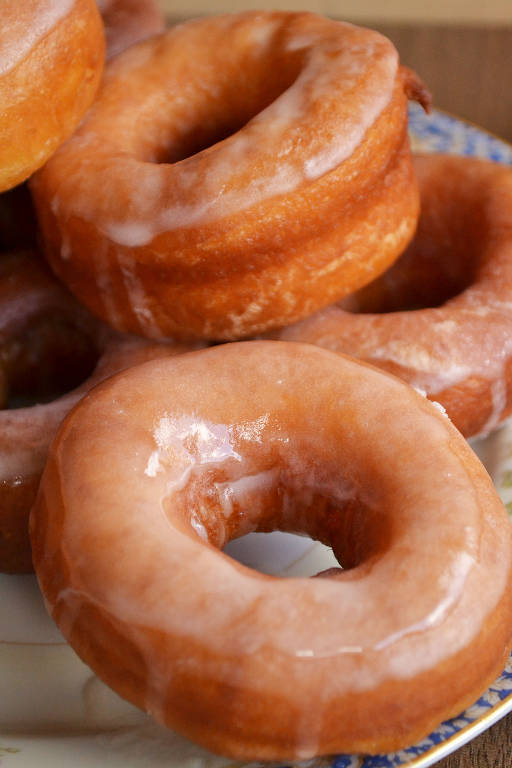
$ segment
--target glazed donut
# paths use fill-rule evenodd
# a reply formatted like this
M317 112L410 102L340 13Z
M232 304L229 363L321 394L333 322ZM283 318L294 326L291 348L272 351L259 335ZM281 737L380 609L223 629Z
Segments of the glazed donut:
M443 720L472 703L504 666L512 633L511 525L484 467L448 419L411 387L377 369L313 346L263 341L224 345L168 360L161 359L132 369L102 384L68 416L50 452L30 524L35 567L50 612L69 643L109 686L162 722L212 750L238 759L291 760L340 751L367 752L395 749L417 741ZM252 571L219 551L230 540L254 530L301 532L331 545L344 570L318 579L281 579Z
M42 166L59 145L74 131L94 98L102 73L105 46L101 20L94 0L2 0L0 32L0 192L17 185Z
M300 318L356 289L386 268L404 248L416 227L418 200L407 135L407 94L425 100L427 94L411 72L399 67L397 54L391 43L377 33L310 14L256 12L191 21L129 49L109 64L100 94L81 128L33 180L32 188L48 257L55 271L87 307L117 329L152 337L228 339L238 338Z
M165 20L156 0L96 0L104 22L107 50L107 57L110 58L139 41L161 32L165 29Z
M456 426L466 437L490 433L512 410L512 169L483 160L441 155L429 155L416 158L415 165L420 185L422 211L416 236L408 250L386 274L338 306L334 306L274 335L278 338L312 343L368 361L401 377L443 406Z
M0 393L4 407L7 402L15 408L0 411L0 572L27 572L32 570L30 546L28 535L28 515L36 494L49 445L65 415L91 387L108 376L131 365L162 355L177 354L190 348L185 346L153 343L127 336L122 336L101 326L61 287L34 253L3 254L0 263ZM43 404L26 406L27 401L35 401ZM52 395L68 391L48 402Z

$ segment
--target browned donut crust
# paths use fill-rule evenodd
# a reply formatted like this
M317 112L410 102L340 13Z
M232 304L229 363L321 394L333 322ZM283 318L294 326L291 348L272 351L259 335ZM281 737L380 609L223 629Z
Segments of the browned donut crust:
M407 94L426 95L410 72L401 68L393 45L378 33L309 14L253 13L190 21L129 49L109 63L99 96L81 128L31 182L46 250L53 269L87 307L118 329L153 337L237 339L300 318L359 288L390 265L411 238L418 217L418 198L407 136Z
M96 0L104 23L107 48L107 57L110 58L139 41L161 32L165 29L165 21L164 16L156 0Z
M120 370L158 356L178 354L191 348L183 345L154 343L111 331L92 318L55 279L35 252L20 252L2 255L0 259L0 398L4 407L8 404L15 407L0 411L0 572L27 572L32 570L30 544L28 536L28 516L37 491L48 448L63 418L85 393L98 382ZM25 406L27 399L41 404Z
M94 0L2 0L0 30L0 192L16 186L44 164L57 148L75 129L93 100L102 74L105 46L101 19Z
M276 338L313 343L366 360L403 378L443 406L456 426L466 437L488 433L512 412L512 169L483 160L441 155L427 155L415 158L415 168L419 179L422 209L416 236L406 252L384 275L343 302L275 334Z

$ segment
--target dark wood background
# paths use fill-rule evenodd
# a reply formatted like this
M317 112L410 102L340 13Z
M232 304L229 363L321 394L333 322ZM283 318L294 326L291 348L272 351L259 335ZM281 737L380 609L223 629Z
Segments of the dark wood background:
M492 28L422 25L374 25L394 42L400 53L403 62L417 71L433 94L434 105L473 122L512 142L512 5L511 1L511 26L507 28Z

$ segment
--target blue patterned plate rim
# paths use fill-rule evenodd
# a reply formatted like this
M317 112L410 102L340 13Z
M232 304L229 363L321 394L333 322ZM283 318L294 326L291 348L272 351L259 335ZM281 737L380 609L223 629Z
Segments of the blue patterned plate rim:
M459 118L443 110L433 109L428 116L417 103L409 103L409 130L413 151L436 152L446 152L452 154L457 154L482 157L499 163L512 164L512 144L467 120Z

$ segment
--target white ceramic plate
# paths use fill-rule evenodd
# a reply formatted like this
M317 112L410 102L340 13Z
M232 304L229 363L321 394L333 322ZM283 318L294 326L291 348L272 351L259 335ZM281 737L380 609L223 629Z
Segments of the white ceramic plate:
M245 765L212 755L169 731L161 729L146 716L120 699L97 679L66 644L45 613L34 577L0 576L0 766L6 768L164 768L250 768ZM395 754L367 757L344 755L302 763L309 768L396 768L400 766L426 768L475 736L512 709L512 660L499 679L469 710L442 725L420 744ZM428 118L414 104L411 108L411 134L415 151L441 151L486 157L496 161L512 164L512 147L478 128L436 111ZM239 559L264 571L290 575L307 575L330 567L334 562L331 550L304 538L279 534L254 534L231 544L231 550ZM475 446L488 469L508 509L512 514L512 421Z

